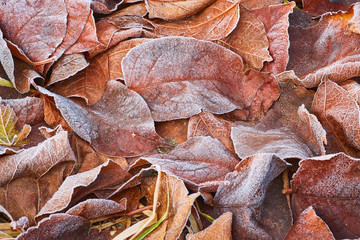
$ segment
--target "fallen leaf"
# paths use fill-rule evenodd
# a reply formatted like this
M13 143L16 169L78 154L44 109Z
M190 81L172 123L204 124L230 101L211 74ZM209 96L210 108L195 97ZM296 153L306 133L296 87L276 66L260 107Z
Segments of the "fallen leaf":
M335 239L329 228L326 224L321 218L317 216L313 208L310 206L302 212L297 220L291 228L287 236L286 236L285 240L300 239L318 239L335 240Z
M42 95L41 98L43 100L44 104L44 118L45 122L51 126L55 127L59 125L64 129L69 131L72 129L71 128L67 122L65 120L58 108L57 108L53 98L45 95Z
M360 34L351 33L347 33L348 23L353 16L353 12L351 7L350 11L324 15L317 23L312 25L307 28L303 28L300 26L289 27L289 32L291 44L289 51L290 60L286 69L293 70L300 79L298 83L308 88L315 87L319 85L322 80L327 79L335 82L339 82L359 75L360 69L360 62L359 58L360 54L357 43L360 38Z
M77 239L100 240L110 240L111 238L106 231L100 232L94 229L90 230L90 222L84 218L79 216L70 215L68 214L60 213L58 214L54 214L47 218L42 220L37 226L30 228L24 233L20 235L17 239L23 240L30 239L38 239L36 238L45 239L74 239L75 236ZM66 231L63 230L66 229Z
M191 211L191 208L196 198L201 194L195 193L188 195L189 193L182 181L172 176L166 175L164 174L161 180L159 201L160 203L157 213L159 217L163 216L165 214L167 205L167 201L171 201L169 203L168 217L161 223L161 225L152 232L146 236L146 239L155 240L174 240L178 239L180 235L182 230L185 226L188 217ZM148 200L149 204L153 204L154 188L153 184L146 192L146 197ZM167 192L169 192L169 198L167 198Z
M227 174L225 180L231 184L219 186L214 198L214 206L211 212L213 216L219 216L224 213L229 212L234 213L232 233L233 239L281 239L285 237L291 225L291 214L285 196L281 193L282 187L282 179L278 177L288 166L289 164L277 157L271 154L257 154L243 160L236 166L235 171Z
M245 126L241 123L237 123L235 122L231 130L231 138L233 141L235 148L235 150L239 157L243 159L252 155L256 154L265 153L274 154L282 159L297 158L303 159L314 156L311 151L290 129L284 128L270 129L266 131L262 131L252 127Z
M1 193L0 204L6 208L15 220L23 216L27 216L32 226L34 223L34 217L57 190L64 178L70 174L76 161L67 138L67 132L63 131L48 139L36 146L28 149L24 149L22 152L12 155L3 156L0 161L1 177L0 189ZM21 191L22 197L18 198Z
M21 93L25 93L29 91L31 83L35 81L36 80L44 80L44 79L39 73L35 71L33 67L22 61L16 58L14 58L14 63L15 69L14 73L15 79L15 85L17 90Z
M163 138L171 142L175 145L180 144L184 142L188 139L187 133L188 129L189 119L178 119L180 120L175 120L163 122L156 122L155 124L156 132Z
M92 0L91 2L91 6L95 13L108 14L116 10L119 5L124 1L122 0Z
M186 240L210 240L215 239L230 240L232 239L231 230L232 219L233 215L231 212L227 212L222 215L213 222L210 226L203 230L195 234L189 234L186 236Z
M0 69L2 73L2 71L5 73L6 77L4 75L4 77L9 79L14 86L16 87L14 72L14 65L13 58L5 40L3 38L3 34L0 28Z
M245 70L251 68L258 70L262 70L264 61L269 61L273 60L268 51L269 45L269 41L266 35L265 29L263 23L258 19L256 15L241 5L240 6L240 13L241 17L238 24L234 30L226 37L220 40L216 41L216 43L228 48L238 54L243 58Z
M51 57L56 60L70 47L77 41L83 31L86 24L88 20L90 13L90 2L87 0L64 0L66 7L66 32L64 37L60 45L56 47L56 50L52 53ZM52 64L51 62L45 66L44 71L44 75Z
M125 29L121 29L113 24L104 19L96 23L97 34L100 44L89 50L89 54L90 58L91 58L98 54L103 52L112 47L117 45L119 43L130 38L147 37L155 37L155 35L149 34L150 32L141 28L132 28L131 26L127 27L125 25Z
M300 167L293 177L291 182L292 196L292 208L295 219L298 219L301 213L311 205L317 214L329 227L336 239L351 238L349 239L359 238L360 234L360 227L358 219L360 215L359 206L360 202L359 199L360 193L358 179L359 181L359 168L360 164L359 160L350 157L342 153L334 155L327 155L320 157L303 160L299 163Z
M195 191L202 187L207 189L203 191L216 191L217 187L223 181L226 174L233 171L239 160L236 155L231 152L216 139L209 137L194 137L189 139L184 143L180 144L171 151L164 154L157 154L148 156L141 158L155 165L160 166L162 170L168 174L173 175L181 179L188 184L189 188Z
M348 30L354 33L359 34L360 34L360 4L355 4L353 7L354 14L352 18L348 23Z
M163 143L162 139L156 134L153 120L150 112L144 100L135 92L126 88L124 85L116 81L109 81L107 87L101 100L91 107L81 103L76 103L59 95L53 93L43 88L39 87L40 91L48 96L54 97L55 103L68 124L80 137L90 143L94 149L100 153L110 156L137 156L148 152L155 148Z
M99 44L96 32L95 20L93 16L93 11L91 10L87 21L81 34L75 43L69 48L65 51L65 54L71 54L83 52L88 51Z
M189 139L190 137L205 136L210 136L217 139L227 147L230 151L235 152L233 143L231 139L231 132L232 122L226 120L210 113L204 113L204 112L189 118L188 129L187 135Z
M117 11L110 15L111 16L117 16L134 15L144 17L148 12L146 8L146 4L144 2L140 2L128 6Z
M165 0L145 0L146 6L149 12L149 18L158 18L163 19L169 21L175 21L180 20L193 15L202 10L208 6L216 0L181 0L169 0L171 1Z
M288 51L290 43L288 30L289 24L289 14L293 12L293 9L295 5L293 1L288 4L271 5L258 9L251 10L261 20L264 25L268 40L269 40L269 52L274 61L266 62L262 71L266 71L271 72L274 74L278 74L285 71L287 65L289 60L289 55Z
M83 201L72 207L68 210L67 209L66 214L80 216L88 220L94 219L107 216L113 214L122 212L126 210L126 200L120 203L115 202L115 201L103 199L90 199Z
M30 125L24 124L20 132L16 128L17 117L14 112L10 107L6 106L0 106L0 145L3 145L9 147L13 146L20 147L26 144L27 143L27 139L26 138L31 130L31 129Z
M57 190L41 209L39 213L37 214L36 219L38 221L51 214L60 212L65 210L74 205L87 196L97 190L110 186L121 183L127 180L130 176L127 172L122 169L119 165L109 159L108 161L101 165L88 171L69 176L63 182L56 190Z
M360 131L359 116L360 116L359 107L356 101L342 88L335 83L329 80L327 80L320 84L315 95L313 100L312 111L318 118L320 122L323 126L327 133L328 144L327 144L326 149L328 153L344 152L345 153L352 156L359 156L360 140L358 132Z
M350 79L350 80L345 81L338 83L338 85L345 89L349 94L350 96L354 98L358 105L359 105L360 101L360 84L355 80Z
M122 68L126 85L140 94L148 104L155 121L164 121L182 118L187 118L204 111L218 114L222 114L237 109L249 108L253 102L259 88L263 86L269 74L252 70L246 76L243 72L243 66L241 58L236 54L216 44L190 38L178 37L171 37L153 40L131 49L122 62ZM275 97L264 99L267 103L260 111L267 110L269 101L273 101L277 98L278 92ZM260 102L262 98L260 94L259 98ZM259 111L256 107L253 111Z
M87 67L89 64L86 60L84 54L83 54L77 53L79 54L64 55L56 62L55 63L52 68L52 72L49 81L46 85L50 85L55 83L66 79L74 75L78 72Z
M193 18L179 22L173 22L162 21L154 22L155 28L154 33L160 36L177 36L192 37L203 40L216 40L221 39L225 37L231 33L236 26L239 20L240 15L239 8L239 0L217 0L203 11Z
M274 5L279 4L285 2L281 0L264 0L260 1L252 0L241 0L241 4L244 6L248 9L253 9L265 7L270 5Z
M326 13L331 12L345 11L348 10L351 5L352 4L358 2L357 0L334 1L332 1L334 0L302 0L302 4L303 6L302 10L308 13L313 16L319 16Z

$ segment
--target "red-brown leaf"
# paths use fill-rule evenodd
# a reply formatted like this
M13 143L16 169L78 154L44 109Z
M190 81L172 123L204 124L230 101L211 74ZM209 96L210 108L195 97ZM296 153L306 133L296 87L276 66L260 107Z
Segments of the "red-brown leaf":
M153 164L160 166L162 170L181 179L188 184L191 189L195 190L201 187L208 187L206 191L215 191L218 185L224 178L226 174L233 171L235 167L239 162L239 160L236 155L231 152L216 139L209 137L194 137L189 139L184 143L179 145L171 151L165 154L157 154L148 156L143 158ZM209 182L216 182L213 186Z
M44 88L38 87L42 93L54 98L57 107L71 128L83 139L89 142L96 151L109 156L135 156L144 154L154 149L158 146L163 143L162 139L156 134L153 120L150 112L144 100L135 92L127 88L119 82L115 81L109 81L102 99L93 106L88 106L82 103L77 103L59 95L52 93Z
M310 15L314 16L318 16L328 12L337 12L341 10L345 11L346 10L351 6L351 4L358 2L357 0L336 1L330 0L302 0L303 8L302 10L309 13Z
M314 209L318 216L322 218L329 227L337 239L349 238L352 239L360 237L360 223L358 220L360 216L360 200L359 175L360 163L359 159L352 158L342 153L335 155L328 155L316 158L303 160L300 163L300 167L294 176L291 183L292 193L292 207L295 220L301 213L311 205Z
M278 95L278 86L276 82L267 80L268 74L252 70L245 75L243 71L242 59L236 54L214 43L183 37L168 37L154 40L140 45L132 49L123 60L122 67L126 85L140 94L145 100L151 109L153 118L157 121L163 121L181 118L186 118L204 111L219 114L225 113L237 109L249 108L256 113L268 109ZM267 96L258 93L266 90ZM254 107L250 107L254 102L259 103ZM259 100L254 101L255 97Z
M298 219L291 228L288 234L284 240L294 240L301 239L308 240L317 239L332 240L336 240L326 224L321 218L317 216L313 208L310 206L302 212Z

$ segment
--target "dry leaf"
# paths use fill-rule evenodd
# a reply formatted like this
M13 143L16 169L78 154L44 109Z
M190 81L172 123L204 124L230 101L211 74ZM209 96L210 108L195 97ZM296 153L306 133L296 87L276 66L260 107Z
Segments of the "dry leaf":
M92 0L91 2L91 6L95 13L108 14L116 10L119 5L124 1L122 0Z
M262 70L264 61L269 61L273 60L268 51L269 46L269 42L267 37L263 23L258 19L256 15L241 5L240 6L240 13L241 17L238 24L234 30L228 36L222 39L215 42L227 48L228 48L238 54L243 58L245 70L246 69L252 68L258 70Z
M336 239L342 239L347 238L354 239L360 237L360 222L358 221L360 214L359 208L360 204L359 171L360 161L350 157L342 153L334 155L326 155L321 157L303 160L300 163L300 167L294 176L291 183L292 193L292 208L295 219L298 219L300 214L311 205L318 215L329 227Z
M190 189L195 190L199 188L207 188L203 191L216 191L217 186L222 183L226 174L233 171L235 167L239 162L239 160L236 155L231 152L216 139L209 137L194 137L189 139L184 143L180 144L168 153L151 155L143 158L153 164L160 166L162 170L181 179L188 184Z
M291 214L285 196L281 193L282 187L282 179L277 177L290 165L272 154L257 154L243 160L236 166L235 171L227 174L225 180L231 183L228 185L219 186L214 198L214 207L211 212L218 216L229 211L234 214L232 233L233 239L281 239L285 237L291 225Z
M61 131L53 137L46 140L35 147L23 150L22 152L12 155L3 156L0 161L1 177L1 193L0 204L8 210L15 220L23 216L27 216L32 225L34 222L34 217L57 190L62 183L63 179L70 174L76 161L67 138L67 132ZM19 199L19 193L23 196Z
M302 0L303 8L302 10L308 13L313 16L318 16L324 14L328 12L337 12L341 10L344 11L348 10L351 5L352 4L358 2L357 0L334 1L332 0Z
M279 4L285 2L281 0L264 0L260 1L254 0L241 0L241 4L244 6L248 9L253 9L265 7L270 5L274 5Z
M301 214L290 230L288 234L284 240L294 240L301 239L308 240L317 239L332 240L336 240L326 224L321 218L317 216L313 208L310 206L301 213Z
M171 1L165 0L145 0L147 10L148 9L150 18L158 18L163 19L169 21L175 21L180 20L193 15L202 10L208 6L216 0L169 0Z
M210 226L203 230L195 234L189 234L186 236L186 240L210 240L215 239L230 240L232 239L231 230L232 219L233 215L231 212L227 212L222 215L213 222Z
M231 132L231 137L234 143L235 150L239 157L243 159L250 156L255 154L266 153L270 153L276 155L282 159L293 158L298 158L302 159L314 156L313 155L310 149L289 129L284 128L270 129L266 131L262 131L252 127L247 127L240 123L234 123Z
M359 156L360 143L360 139L359 135L360 127L359 119L360 115L359 108L356 101L342 88L335 83L329 80L328 80L320 84L314 97L312 108L312 112L317 116L327 133L328 145L325 147L328 153L344 152L345 153L352 156Z
M218 0L203 11L193 18L180 22L174 22L174 23L163 21L154 22L155 28L154 33L160 36L177 36L192 37L203 40L216 40L221 39L225 37L231 33L238 23L240 14L239 9L239 0Z
M178 119L180 120L175 120L163 122L156 122L155 124L156 132L163 138L171 144L172 142L174 146L175 146L184 142L188 139L187 133L188 129L189 119Z
M287 69L294 70L295 74L300 78L299 84L309 88L318 86L322 80L328 79L335 82L339 82L359 75L360 69L360 51L357 44L360 39L360 35L353 33L347 33L348 23L353 16L353 12L350 8L348 12L341 12L332 15L330 14L325 15L317 22L307 28L299 26L290 26L289 30L291 45L289 50L290 60Z
M278 95L278 85L273 81L269 81L276 84L274 91L272 84L268 90L268 74L255 71L251 71L245 75L241 58L232 52L216 44L190 38L178 37L168 37L154 40L140 45L132 49L123 60L122 68L126 85L137 92L145 99L151 110L154 121L164 121L181 118L187 118L203 111L219 114L229 112L235 109L249 108L255 113L267 110ZM264 90L268 96L256 95ZM260 103L253 107L250 105L254 103Z
M116 81L109 81L107 87L101 100L93 106L87 106L82 103L77 103L53 93L43 88L39 87L40 91L48 96L54 97L55 103L66 121L73 130L83 139L90 143L95 150L103 154L110 156L137 156L148 152L155 148L163 143L162 139L156 134L153 120L151 117L150 112L144 100L135 92L126 88L124 85Z
M187 135L189 139L190 137L203 136L210 136L217 139L227 147L230 151L235 152L233 143L231 139L231 132L232 122L228 121L210 113L201 113L194 116L189 119Z

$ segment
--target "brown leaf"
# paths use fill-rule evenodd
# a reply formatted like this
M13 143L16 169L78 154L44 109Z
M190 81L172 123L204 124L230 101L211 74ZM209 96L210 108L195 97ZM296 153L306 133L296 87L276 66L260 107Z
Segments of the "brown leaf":
M210 240L215 239L230 240L232 239L231 230L232 219L233 215L231 212L228 212L223 214L213 222L210 226L203 230L195 234L189 234L186 236L186 240Z
M318 23L314 24L307 28L303 28L300 26L290 26L289 30L291 45L289 51L290 58L287 69L294 70L295 74L300 78L299 84L309 88L318 86L322 80L327 79L336 82L342 81L359 75L360 69L360 50L357 43L360 41L360 35L353 33L347 33L348 23L353 16L352 8L347 12L340 12L336 14L328 14L323 16Z
M165 0L145 0L146 6L149 12L149 18L158 18L163 19L169 21L173 21L180 20L193 15L202 10L208 6L216 0L169 0L171 1Z
M277 177L289 166L286 162L271 154L258 155L254 155L241 161L237 166L234 172L227 174L225 180L229 181L230 185L223 185L219 187L214 198L214 209L211 211L218 216L229 211L234 214L232 233L233 239L283 239L291 226L291 214L285 197L281 192L283 183L281 178Z
M90 230L90 222L82 217L61 213L59 214L54 214L47 218L42 220L37 226L30 228L24 233L20 235L17 239L23 240L32 239L47 239L51 240L66 239L76 239L99 240L110 240L111 238L108 233L104 231L100 233L94 229Z
M91 10L87 21L81 34L75 43L69 48L64 52L67 54L71 54L83 52L87 51L98 45L99 43L96 32L95 20L93 16L93 11Z
M301 139L301 141L307 145L315 155L320 155L324 154L324 147L323 142L325 142L324 130L315 115L309 114L306 108L310 110L313 99L314 92L303 87L294 85L295 84L287 82L289 83L280 83L281 89L281 93L279 99L277 100L272 108L265 117L256 127L258 130L265 131L273 129L284 128L290 129L294 133ZM301 107L303 103L305 107Z
M44 119L48 125L55 127L59 125L64 129L70 131L71 131L71 127L69 125L65 120L58 108L57 108L53 98L45 95L42 95L41 98L43 100L44 104Z
M7 1L1 0L0 17L1 20L0 25L6 39L19 46L30 59L35 62L46 60L51 55L55 52L56 48L61 44L65 36L67 28L67 11L65 2L62 0L42 0L34 2L29 2L25 0L13 0Z
M360 164L359 159L354 159L342 153L334 155L328 155L316 158L301 160L300 167L294 176L291 183L292 193L292 208L295 220L299 218L300 213L310 206L312 206L320 218L323 219L333 233L336 239L351 238L349 239L359 238L360 234L360 222L358 221L360 214L359 208L360 204L359 175L359 168Z
M103 188L124 182L129 178L130 178L130 174L125 171L117 164L110 160L105 163L97 167L90 170L67 177L60 187L57 188L51 199L48 200L45 205L36 216L36 220L42 219L50 214L57 213L66 209L74 205L87 196L97 190L101 190Z
M309 239L309 240L313 239L336 240L326 224L321 218L317 216L313 208L310 206L302 212L297 220L291 228L288 234L284 240Z
M4 78L8 78L12 83L16 88L16 86L14 72L14 65L13 58L11 52L8 47L6 42L3 38L3 34L0 28L0 73L3 72L4 72L6 76L4 76ZM0 78L1 76L3 74L0 74Z
M235 109L251 108L255 97L259 99L260 105L249 110L256 112L267 110L278 95L270 97L257 96L258 89L267 88L267 81L268 73L262 73L252 70L246 76L243 72L243 66L241 58L236 54L214 43L181 37L168 37L154 40L140 45L132 49L123 60L122 68L126 85L140 94L145 100L151 109L153 118L157 121L164 121L181 118L187 118L203 111L219 114L229 112ZM275 91L270 91L269 96Z
M153 120L150 112L144 100L135 92L126 88L124 85L116 81L109 81L107 87L101 100L92 106L87 106L82 103L76 103L59 95L53 93L41 87L38 88L42 93L55 98L54 99L57 107L71 128L83 139L90 143L95 150L103 154L110 156L137 156L148 152L155 148L163 143L162 139L156 134Z
M239 157L243 159L252 155L257 154L264 153L268 153L275 154L282 159L293 158L298 158L302 159L313 156L311 151L290 129L284 128L270 129L266 131L262 131L252 127L247 127L241 123L234 123L231 132L231 137L234 143L235 150Z
M97 33L98 38L100 43L89 51L89 56L91 58L98 54L103 52L112 47L125 40L129 38L144 37L155 37L155 35L152 35L147 31L141 28L133 28L130 26L124 28L126 29L121 29L113 24L104 19L96 23ZM131 22L128 23L131 25Z
M345 11L348 10L351 5L352 4L358 2L357 0L334 1L331 0L302 0L303 8L302 10L308 13L313 16L318 16L328 12L337 12L341 10Z
M281 0L264 0L260 1L252 0L241 0L241 4L244 6L248 9L253 9L265 7L270 5L274 5L279 4L285 2Z
M188 128L188 138L192 137L201 136L210 136L217 139L227 147L230 151L235 152L233 143L231 139L231 132L232 122L228 121L210 113L201 113L194 116L189 119Z
M338 83L338 85L345 89L349 94L350 96L354 98L358 105L360 104L360 84L355 80L350 79L350 80L345 81Z
M161 179L159 202L161 203L157 211L158 216L161 217L164 215L167 207L167 201L169 201L169 211L167 217L161 224L161 225L152 232L146 236L146 239L153 240L175 240L179 239L179 237L187 221L187 219L191 211L191 208L195 200L199 195L199 193L189 194L183 182L175 177L164 174ZM147 199L149 204L153 203L154 190L155 186L154 184L147 190L145 195ZM169 192L169 199L167 196L167 192Z
M263 23L258 19L256 15L251 12L241 5L240 6L240 13L241 17L238 24L234 30L228 36L223 39L216 41L216 43L228 48L238 54L243 58L245 69L254 68L252 69L261 70L265 61L270 61L273 59L269 54L268 47L269 49L269 42L265 30Z
M354 14L352 18L348 23L348 30L354 33L359 34L360 34L360 4L355 4L353 7Z
M27 216L32 225L34 222L34 217L57 190L64 178L70 174L75 163L75 157L70 147L67 136L67 132L63 131L51 138L46 140L35 147L23 150L22 152L12 155L3 156L0 161L1 177L1 185L0 189L1 193L0 204L6 208L13 217L16 220L23 216ZM19 199L19 193L23 196Z
M174 23L163 21L159 21L153 24L155 25L154 33L160 36L177 36L192 37L203 40L216 40L221 39L225 37L231 33L236 26L239 20L240 15L239 10L239 0L218 0L203 11L193 18L179 22L174 22Z
M184 142L188 139L187 135L189 119L178 119L180 120L175 120L163 122L156 122L155 125L156 131L160 136L166 140L173 142L174 145L180 144Z
M52 72L49 81L46 85L50 85L55 83L66 79L74 75L78 72L87 67L89 64L86 60L84 54L83 54L77 53L79 54L64 55L56 62L55 63L52 68Z
M286 67L288 63L289 57L288 49L290 44L288 31L289 23L288 17L290 13L292 13L295 5L293 1L288 4L274 5L267 6L259 9L252 10L261 21L264 25L268 40L269 40L269 51L273 61L264 63L263 71L271 72L274 74L278 74L285 71Z
M94 0L92 1L91 2L91 6L95 13L108 14L116 10L119 5L124 1L122 0Z
M360 132L359 113L359 107L354 99L342 88L335 83L329 80L328 80L320 84L314 97L312 108L312 112L317 116L327 133L328 143L326 149L328 153L344 152L349 155L355 156L359 156L360 143L359 130Z
M90 2L86 0L63 0L66 5L66 10L67 14L66 21L66 32L64 37L60 45L56 49L51 56L56 60L69 48L77 41L83 31L86 24L88 20L90 13ZM45 65L45 74L52 64L52 63Z
M123 212L126 208L126 200L120 203L115 202L115 201L103 199L89 199L84 201L83 201L72 207L68 210L67 209L66 214L80 216L88 220L94 219L117 213Z
M17 90L21 93L25 93L29 91L30 89L30 85L35 79L38 80L44 80L42 76L40 76L38 72L35 71L33 67L30 66L24 62L15 58L14 57L15 72L14 70L15 81L15 85Z
M144 17L148 12L146 8L146 4L144 2L140 2L138 3L132 4L124 8L123 8L116 12L110 15L112 16L117 16L134 15Z
M205 191L216 191L217 186L223 181L226 174L234 170L235 166L240 162L236 155L231 152L216 139L209 137L194 137L189 139L184 143L179 145L169 152L164 154L157 154L148 156L142 158L153 164L160 166L162 170L183 180L189 185L189 188L195 191L199 188L203 187L203 188L207 187ZM215 182L212 184L208 182Z

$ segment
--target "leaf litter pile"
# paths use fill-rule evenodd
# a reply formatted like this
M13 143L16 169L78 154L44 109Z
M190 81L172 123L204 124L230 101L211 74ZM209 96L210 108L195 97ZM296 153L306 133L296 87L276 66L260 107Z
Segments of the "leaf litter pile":
M125 0L0 0L0 238L5 239L201 239L359 239L360 233L360 4L355 1L306 0L294 2L275 0Z

